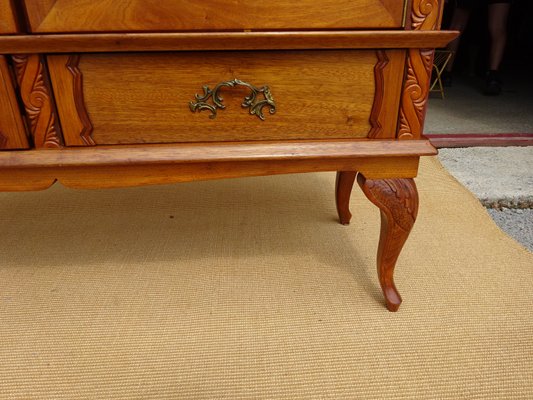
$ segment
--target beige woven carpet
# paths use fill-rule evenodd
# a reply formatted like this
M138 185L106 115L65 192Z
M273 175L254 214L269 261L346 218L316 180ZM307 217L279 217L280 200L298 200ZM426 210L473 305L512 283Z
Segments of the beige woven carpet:
M334 175L329 173L256 178L103 191L73 191L58 186L43 192L1 194L0 335L0 399L501 399L533 399L533 256L496 227L476 200L432 159L423 161L418 184L421 197L420 216L397 266L396 281L405 301L397 314L385 310L374 267L380 213L355 188L352 199L353 223L347 228L337 223L333 197Z

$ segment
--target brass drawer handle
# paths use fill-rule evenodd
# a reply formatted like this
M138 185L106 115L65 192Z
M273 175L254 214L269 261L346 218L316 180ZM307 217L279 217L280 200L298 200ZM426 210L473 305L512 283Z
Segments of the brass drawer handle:
M249 113L258 117L262 120L266 120L263 111L263 107L269 107L269 113L274 114L276 110L276 106L269 87L265 86L258 88L250 84L234 78L233 80L220 83L215 86L212 91L207 85L203 86L203 95L195 94L196 102L190 102L189 106L192 112L207 110L211 111L209 118L214 119L217 114L217 109L225 109L225 105L221 104L223 100L219 93L220 88L225 87L245 86L251 90L250 95L245 97L243 103L241 104L243 108L249 108ZM259 93L264 95L264 99L257 99ZM206 103L211 96L213 104Z

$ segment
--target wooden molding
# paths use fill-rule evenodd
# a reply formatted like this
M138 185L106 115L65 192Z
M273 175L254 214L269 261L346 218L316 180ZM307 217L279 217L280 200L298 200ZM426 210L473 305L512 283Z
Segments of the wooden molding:
M35 147L40 148L61 148L60 132L54 105L42 58L39 55L33 54L31 55L17 55L12 57L15 67L16 74L20 89L20 94L25 107L27 117L29 121L30 131L33 138Z
M436 30L440 28L441 18L442 13L441 10L445 0L412 0L412 6L410 22L411 22L411 29L424 31L429 30Z
M417 189L413 179L386 179L374 180L368 179L362 174L358 174L357 181L367 198L380 209L382 223L377 257L378 277L386 300L386 304L389 311L397 311L402 301L401 297L395 286L393 276L396 262L414 224L417 216L419 202Z
M402 50L377 50L378 61L375 67L375 94L373 106L370 115L369 122L371 126L368 137L372 139L392 139L396 137L397 125L397 120L394 118L390 118L390 115L397 115L399 110L403 87L403 78L406 61L406 51Z
M434 52L433 47L440 47L438 46L424 46L426 49L409 49L406 64L406 74L400 108L397 136L398 139L417 139L422 135L427 103ZM412 0L412 6L410 18L410 28L414 31L431 31L439 29L442 15L443 0Z
M377 50L376 53L378 61L374 69L375 85L375 90L374 101L369 121L372 127L368 135L369 138L374 138L381 132L382 126L379 120L383 101L385 96L384 70L389 62L386 52L382 50Z
M22 116L18 100L16 96L14 77L12 71L8 65L6 57L0 55L0 145L0 149L23 149L29 147L26 129Z
M91 146L96 144L91 136L93 127L86 109L83 92L83 77L82 73L78 67L80 59L80 55L59 55L57 56L47 56L47 62L51 81L54 91L57 95L56 99L58 111L61 117L63 138L68 145L85 146Z
M60 55L56 56L47 56L46 59L52 86L56 95L56 99L58 111L61 118L63 138L68 145L84 146L94 144L90 135L92 131L92 125L86 111L83 98L83 86L82 75L78 68L79 56L75 55Z
M420 48L443 47L457 36L459 32L449 31L414 31L297 31L275 32L214 32L192 33L126 33L22 35L0 36L0 54L59 53L113 52L145 51L230 50L283 50L306 49L369 49Z
M360 140L337 140L275 141L223 142L213 143L147 144L86 147L65 147L57 151L32 150L13 152L0 152L0 168L84 167L119 165L124 166L154 164L188 164L202 162L214 162L219 163L252 161L270 161L279 162L289 160L324 160L329 158L342 159L349 159L375 157L381 158L385 157L394 158L427 156L436 155L437 151L427 139L406 141L358 139Z
M83 127L79 134L85 144L90 145L95 145L95 143L91 136L92 130L93 128L85 106L83 95L83 77L82 73L78 67L80 59L80 55L71 55L68 60L66 66L72 75L74 80L74 84L73 86L74 92L73 94L78 115Z
M431 72L434 50L430 49L422 50L412 49L408 51L407 66L407 72L402 97L399 119L399 125L397 135L398 139L411 139L420 138L422 134L428 98Z

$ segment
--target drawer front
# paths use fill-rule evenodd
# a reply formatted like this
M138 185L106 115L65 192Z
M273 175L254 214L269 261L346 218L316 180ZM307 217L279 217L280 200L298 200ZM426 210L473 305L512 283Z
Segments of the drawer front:
M364 28L398 28L402 26L405 0L331 0L327 1L305 0L296 1L290 0L253 1L245 0L232 1L218 0L193 1L186 0L24 0L27 14L33 32L91 32L130 31L186 31L233 30L339 29Z
M405 55L401 50L378 52L371 50L350 51L250 52L222 52L55 55L47 57L65 143L70 145L154 143L343 138L394 137ZM219 107L214 101L220 97Z
M26 132L21 113L15 93L13 82L13 78L8 66L5 56L0 56L0 149L23 149L29 147Z

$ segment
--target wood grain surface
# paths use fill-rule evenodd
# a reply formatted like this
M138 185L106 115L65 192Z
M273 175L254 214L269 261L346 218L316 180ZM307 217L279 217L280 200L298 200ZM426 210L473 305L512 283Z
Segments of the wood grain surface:
M19 32L19 27L17 22L16 15L13 5L12 0L0 0L0 34L11 34Z
M0 36L0 54L55 53L90 52L163 51L212 50L268 50L315 49L367 49L420 48L443 47L459 34L455 31L292 31L288 32L228 32L176 33L126 33L22 35Z
M28 148L29 146L21 113L16 96L13 83L13 77L9 69L6 58L0 55L0 149L15 149Z
M78 67L83 75L83 97L93 129L92 138L96 144L121 144L146 143L305 139L366 137L371 129L369 119L374 101L375 84L374 68L378 60L375 51L301 51L297 52L229 52L154 54L82 54ZM212 90L216 84L237 78L258 87L268 85L276 103L276 114L267 114L263 122L240 105L251 90L243 87L223 88L221 92L226 109L217 111L216 118L211 119L208 111L192 113L189 104L206 84ZM397 111L403 64L403 51L390 51L393 84L386 88L387 96L382 108L383 132L380 137L394 137L396 120L384 116ZM65 68L68 56L49 56L49 64L56 95L60 99L59 110L62 120L75 121L71 89L59 83L68 80L72 73ZM67 145L83 145L78 126L71 128L70 123L63 124L63 133Z
M203 162L281 161L296 160L354 159L359 158L383 157L396 158L429 155L436 155L437 151L428 140L395 141L387 140L361 140L352 140L302 141L218 143L196 143L172 144L81 147L64 148L52 151L42 150L34 150L14 152L0 152L0 168L81 167L121 165L126 166L137 164L187 164Z
M354 28L398 28L402 26L404 4L402 0L343 0L320 2L313 0L301 0L297 2L289 0L272 0L265 2L242 0L227 1L223 0L205 0L201 2L188 0L24 0L32 31L38 32L158 31L255 30L314 29L327 28L331 29Z

